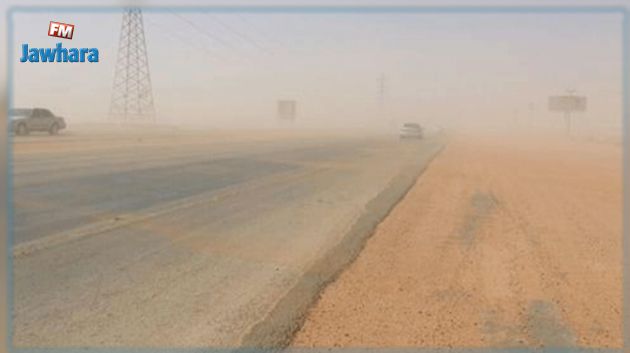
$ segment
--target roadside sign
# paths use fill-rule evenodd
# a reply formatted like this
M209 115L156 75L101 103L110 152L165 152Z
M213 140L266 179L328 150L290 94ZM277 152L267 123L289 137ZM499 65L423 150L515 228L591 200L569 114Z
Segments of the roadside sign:
M278 120L286 120L291 121L295 120L296 116L296 100L279 100L277 110L278 108Z
M571 132L572 126L572 118L571 114L575 112L585 112L587 108L587 98L584 96L580 96L572 95L573 91L569 90L567 95L550 96L548 100L548 107L550 111L558 112L562 112L564 117L566 133L568 136Z
M586 97L582 96L566 95L562 95L558 96L550 96L548 102L549 110L559 112L582 112L586 111L587 105L587 101Z

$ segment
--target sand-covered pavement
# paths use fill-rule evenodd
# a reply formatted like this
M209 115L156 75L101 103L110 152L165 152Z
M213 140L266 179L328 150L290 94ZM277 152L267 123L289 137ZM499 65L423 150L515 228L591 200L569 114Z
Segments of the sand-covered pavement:
M375 208L386 214L443 144L435 138L401 144L395 136L289 131L198 131L178 130L124 131L68 131L56 136L37 134L13 138L13 298L13 344L19 348L48 347L63 350L69 347L112 348L142 348L239 347L246 344L259 345L268 326L259 324L273 310L292 312L293 302L283 301L315 261L335 247L363 219L366 207L375 199L388 201ZM312 286L312 298L316 296L320 286Z
M617 143L600 143L559 138L534 138L521 136L473 138L469 135L455 138L433 162L405 197L377 229L355 262L324 290L319 301L311 309L302 328L293 339L293 346L335 347L381 347L404 346L447 347L583 346L588 347L620 347L622 343L621 322L622 290L621 244L622 226L621 146Z

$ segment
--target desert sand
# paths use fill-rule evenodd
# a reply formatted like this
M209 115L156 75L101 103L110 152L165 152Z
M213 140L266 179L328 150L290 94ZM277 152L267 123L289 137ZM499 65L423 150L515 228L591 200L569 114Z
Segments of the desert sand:
M620 347L622 343L622 251L622 210L621 147L619 143L605 143L557 137L533 138L525 136L461 136L456 137L432 163L405 197L379 226L356 261L323 291L319 300L311 309L302 328L293 339L293 346L326 347L527 347L550 346Z

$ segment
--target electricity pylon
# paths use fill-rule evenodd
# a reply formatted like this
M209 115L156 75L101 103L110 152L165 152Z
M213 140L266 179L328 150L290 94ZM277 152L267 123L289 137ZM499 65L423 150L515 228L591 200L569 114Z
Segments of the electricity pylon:
M126 122L155 122L155 112L147 53L142 14L140 8L126 8L123 14L113 88L109 117L111 121Z

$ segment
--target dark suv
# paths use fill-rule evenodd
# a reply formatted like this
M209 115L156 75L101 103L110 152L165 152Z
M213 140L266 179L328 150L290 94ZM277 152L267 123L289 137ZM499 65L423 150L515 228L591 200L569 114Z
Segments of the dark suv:
M64 118L55 116L50 110L41 108L36 108L32 109L14 109L9 111L10 125L10 130L16 134L21 135L26 135L30 132L35 131L43 131L53 135L57 134L60 130L65 128L66 124Z

